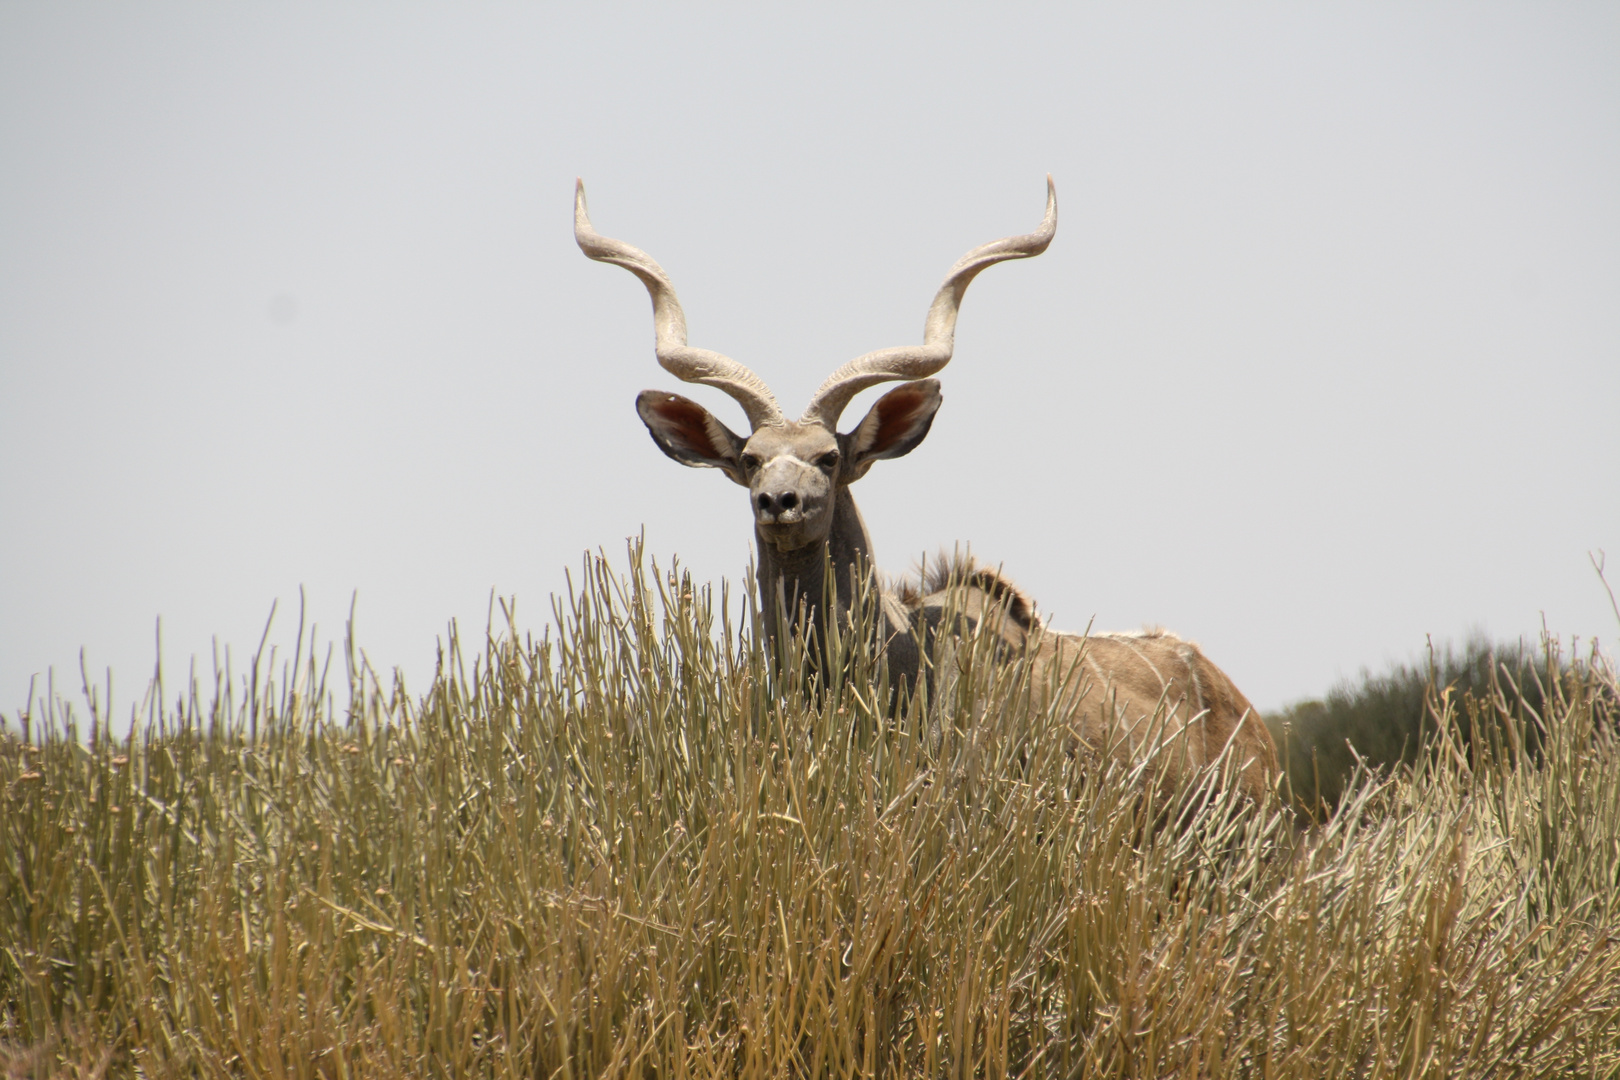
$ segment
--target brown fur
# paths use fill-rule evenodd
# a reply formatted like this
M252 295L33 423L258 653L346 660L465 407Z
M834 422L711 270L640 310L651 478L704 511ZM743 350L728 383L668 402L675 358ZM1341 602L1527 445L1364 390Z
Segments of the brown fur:
M1036 643L1035 674L1050 686L1056 681L1063 706L1072 713L1079 737L1092 748L1127 758L1160 741L1166 745L1159 758L1162 772L1173 774L1221 763L1236 770L1239 786L1255 797L1264 797L1279 769L1275 746L1257 711L1230 679L1193 644L1163 630L1139 634L1046 634Z
M923 568L900 591L901 600L920 620L950 606L975 623L986 621L1013 654L1034 650L1031 674L1038 699L1052 698L1070 715L1078 740L1092 751L1130 761L1160 742L1155 771L1167 780L1218 763L1236 773L1238 786L1255 798L1267 798L1279 769L1275 745L1258 712L1230 680L1194 643L1156 627L1133 633L1067 634L1042 627L1030 598L999 572L978 566L971 557L944 555ZM948 598L946 593L957 588L967 592Z

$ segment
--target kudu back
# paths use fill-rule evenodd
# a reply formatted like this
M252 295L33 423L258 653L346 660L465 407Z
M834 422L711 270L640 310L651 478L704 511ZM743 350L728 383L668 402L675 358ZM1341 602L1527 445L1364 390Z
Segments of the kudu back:
M623 267L638 276L651 295L658 363L682 381L713 386L737 400L751 425L748 437L734 432L696 401L667 391L647 390L637 396L636 410L661 451L686 466L716 469L750 493L763 609L807 620L804 631L825 642L827 618L846 618L860 585L876 585L870 538L849 489L879 460L905 456L924 440L943 399L935 375L951 360L960 301L974 276L997 262L1040 255L1056 233L1055 187L1048 176L1046 212L1037 230L976 247L953 265L928 311L921 345L881 349L844 363L823 382L798 420L789 419L766 384L747 367L721 354L688 346L684 314L667 273L642 250L596 233L588 216L583 183L576 184L575 239L587 257ZM1254 797L1269 792L1278 769L1274 743L1256 711L1226 676L1193 644L1164 632L1077 635L1056 632L1038 623L1030 600L997 573L962 564L910 593L881 592L878 628L895 684L914 682L924 663L920 643L939 633L944 611L965 626L998 635L1006 652L1030 654L1031 676L1041 706L1063 710L1083 746L1130 760L1154 742L1165 744L1155 757L1161 776L1218 764ZM860 422L844 434L836 429L845 406L862 390L889 380L903 383L878 399ZM773 645L784 631L779 620L766 618Z

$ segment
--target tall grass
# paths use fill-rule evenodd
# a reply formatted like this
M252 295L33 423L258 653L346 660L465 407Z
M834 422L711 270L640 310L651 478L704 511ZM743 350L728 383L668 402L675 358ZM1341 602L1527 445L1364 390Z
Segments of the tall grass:
M492 636L472 657L453 636L424 696L384 687L351 649L346 689L311 657L169 698L156 686L123 736L94 692L84 714L52 698L16 718L29 736L0 743L0 1045L11 1073L261 1077L420 1076L1615 1076L1620 1066L1620 747L1593 714L1615 677L1601 662L1566 663L1539 711L1540 753L1457 737L1458 699L1439 698L1440 750L1389 776L1357 775L1324 825L1300 832L1282 802L1252 805L1208 777L1178 790L1141 782L1143 770L1076 757L1061 723L1032 709L1023 666L996 662L984 641L958 647L938 693L891 708L882 665L859 633L832 640L829 685L774 674L751 605L737 627L709 591L632 553L627 572L592 559L542 637ZM1524 732L1515 700L1479 699L1505 732Z

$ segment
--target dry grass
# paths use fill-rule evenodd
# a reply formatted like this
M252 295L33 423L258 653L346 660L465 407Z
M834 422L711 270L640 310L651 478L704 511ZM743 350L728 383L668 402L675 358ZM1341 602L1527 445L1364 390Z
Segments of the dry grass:
M888 716L882 673L854 639L833 643L842 674L823 694L772 674L751 626L737 629L688 579L643 570L637 553L626 577L593 560L541 640L493 640L468 666L453 639L425 696L384 690L353 654L345 693L328 695L322 666L300 655L275 678L258 662L240 689L220 675L210 693L152 691L129 736L115 737L93 690L85 728L59 700L37 704L26 721L31 741L0 741L0 1048L7 1075L300 1076L1248 1076L1293 1077L1616 1076L1620 1067L1620 747L1593 711L1615 681L1602 662L1548 663L1555 677L1533 721L1510 695L1434 702L1444 732L1467 710L1494 710L1506 740L1535 723L1540 755L1448 737L1403 773L1352 780L1326 823L1301 832L1283 806L1246 805L1210 783L1170 792L1071 756L1063 730L1029 709L1023 670L962 647L947 694Z

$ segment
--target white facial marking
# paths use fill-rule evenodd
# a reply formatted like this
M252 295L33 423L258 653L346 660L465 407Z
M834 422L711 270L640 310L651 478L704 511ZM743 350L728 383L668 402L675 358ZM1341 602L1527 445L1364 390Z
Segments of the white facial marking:
M784 452L764 461L761 467L766 467L777 463L784 460L789 461L808 468L814 467L794 454Z

